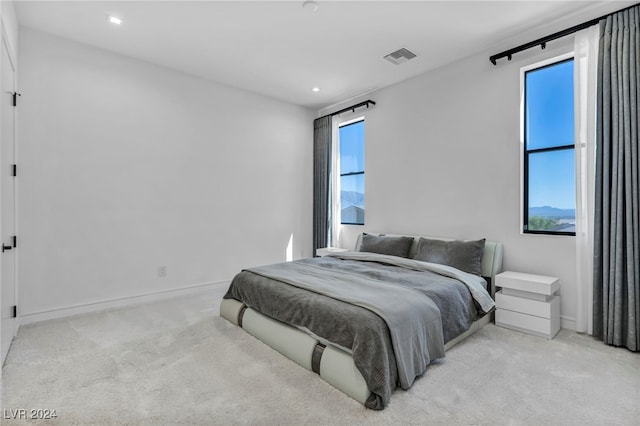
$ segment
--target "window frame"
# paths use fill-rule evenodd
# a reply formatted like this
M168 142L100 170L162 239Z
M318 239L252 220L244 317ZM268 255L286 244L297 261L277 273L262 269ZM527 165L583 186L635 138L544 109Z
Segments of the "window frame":
M521 173L520 234L536 235L559 236L576 236L575 232L562 231L532 230L527 229L529 220L529 156L533 154L557 151L573 150L575 160L575 123L574 126L574 143L570 144L527 150L526 129L527 122L526 115L526 77L528 72L534 71L550 67L568 61L574 61L575 67L575 56L573 51L556 56L521 68L520 79L520 149ZM574 97L575 95L575 81L574 83Z
M336 193L337 207L336 212L340 216L338 221L340 225L357 226L364 226L365 222L364 215L362 223L356 222L343 222L342 217L342 207L340 202L341 196L341 178L344 176L351 176L362 175L364 180L365 172L365 162L364 164L365 157L363 151L363 170L358 172L340 173L340 144L341 142L339 136L341 126L342 128L359 122L365 122L365 115L357 115L359 116L337 121L336 130L338 137L337 139L338 143L336 147L337 151L336 153L337 160L336 169L338 172L336 175L338 184Z

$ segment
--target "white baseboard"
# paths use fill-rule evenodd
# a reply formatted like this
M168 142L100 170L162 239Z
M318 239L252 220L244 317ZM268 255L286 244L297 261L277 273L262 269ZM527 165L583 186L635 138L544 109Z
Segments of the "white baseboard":
M19 322L20 326L37 322L61 318L108 309L158 301L181 296L192 295L218 289L229 284L231 280L225 280L216 282L200 284L157 292L126 297L122 298L99 301L78 305L63 307L45 311L28 313L19 315Z
M561 324L561 328L568 329L574 331L576 330L576 319L572 317L562 315L560 316Z

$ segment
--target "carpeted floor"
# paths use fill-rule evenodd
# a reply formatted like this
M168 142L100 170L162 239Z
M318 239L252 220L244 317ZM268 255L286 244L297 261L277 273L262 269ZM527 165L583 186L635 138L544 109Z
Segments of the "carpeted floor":
M321 380L317 375L302 368L218 316L218 304L224 288L216 292L40 323L22 327L7 358L2 377L2 424L20 424L26 422L7 419L18 409L55 409L57 417L53 421L31 420L36 424L124 424L137 425L148 424L353 425L357 424L536 425L640 425L640 356L623 349L609 347L587 336L563 330L550 341L489 325L448 352L446 358L430 366L409 391L395 391L389 406L382 412L368 410Z

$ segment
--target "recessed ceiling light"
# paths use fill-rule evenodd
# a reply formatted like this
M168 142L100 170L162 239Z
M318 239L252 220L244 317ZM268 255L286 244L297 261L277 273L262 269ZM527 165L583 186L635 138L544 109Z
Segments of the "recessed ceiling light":
M309 11L314 12L318 10L319 6L317 2L310 0L306 0L308 1L303 1L302 5L304 9L308 10Z
M315 87L311 89L313 90L311 91L315 92L319 92L321 90L317 87Z
M109 22L117 25L121 25L122 23L122 19L119 18L114 16L108 16L107 19Z

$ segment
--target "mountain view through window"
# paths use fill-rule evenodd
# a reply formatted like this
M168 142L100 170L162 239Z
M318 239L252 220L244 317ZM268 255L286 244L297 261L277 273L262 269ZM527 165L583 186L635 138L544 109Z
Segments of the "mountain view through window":
M525 73L525 206L524 231L563 234L575 234L575 211L576 205L575 188L574 139L574 103L573 58L531 70Z

